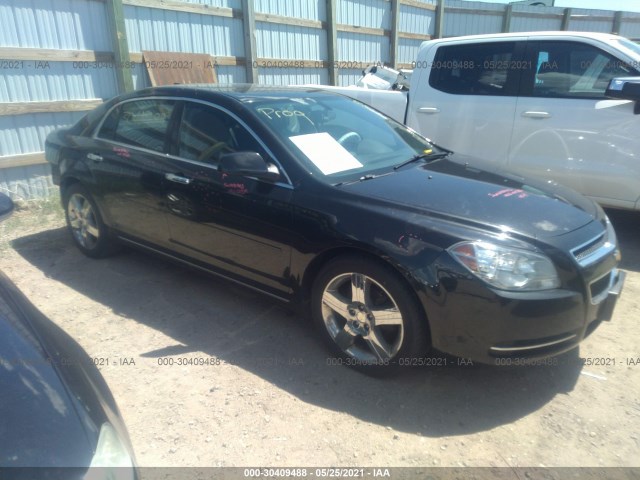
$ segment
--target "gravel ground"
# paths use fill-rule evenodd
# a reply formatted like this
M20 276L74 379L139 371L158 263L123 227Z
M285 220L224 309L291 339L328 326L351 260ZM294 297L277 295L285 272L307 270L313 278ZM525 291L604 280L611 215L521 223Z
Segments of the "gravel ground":
M626 212L611 213L621 241L627 281L612 322L603 325L575 351L557 358L556 366L501 367L459 364L454 358L439 356L440 367L410 369L395 378L373 379L331 362L308 322L272 300L236 286L138 252L126 251L105 260L89 260L74 248L63 225L62 213L55 201L24 207L0 227L0 267L51 320L69 332L95 359L119 403L141 466L480 466L484 467L593 466L640 466L640 331L638 327L640 290L640 245L637 234L640 215Z

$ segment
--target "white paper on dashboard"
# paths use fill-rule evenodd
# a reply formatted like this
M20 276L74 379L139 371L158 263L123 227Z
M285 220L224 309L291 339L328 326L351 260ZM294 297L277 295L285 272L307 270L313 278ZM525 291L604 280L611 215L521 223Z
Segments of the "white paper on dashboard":
M330 135L324 132L289 137L292 142L326 175L356 168L364 166Z

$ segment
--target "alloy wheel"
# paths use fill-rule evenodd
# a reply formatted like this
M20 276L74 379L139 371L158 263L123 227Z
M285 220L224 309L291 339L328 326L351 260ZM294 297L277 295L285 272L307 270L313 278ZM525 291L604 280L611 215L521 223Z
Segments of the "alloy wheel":
M87 250L91 250L95 248L100 238L100 230L96 216L92 205L86 197L78 193L74 193L69 199L67 207L68 219L71 230L74 237L79 244Z
M322 316L326 328L336 345L344 352L358 361L376 363L389 361L397 354L402 345L404 334L404 323L402 314L396 302L388 291L374 279L361 273L345 273L337 276L329 281L322 295Z

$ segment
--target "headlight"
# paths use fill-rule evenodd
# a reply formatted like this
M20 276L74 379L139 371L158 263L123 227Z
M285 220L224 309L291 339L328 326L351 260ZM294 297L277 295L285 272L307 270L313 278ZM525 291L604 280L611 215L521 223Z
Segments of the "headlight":
M543 290L556 288L560 286L560 281L555 268L551 261L546 256L524 250L501 247L487 242L463 242L455 245L448 250L451 255L472 273L496 288L508 290L522 291Z
M606 232L606 241L604 246L614 251L616 260L619 262L621 261L621 254L619 248L618 250L617 238L615 230L609 218L605 214Z
M609 218L605 214L606 232L606 243L612 246L615 247L617 246L617 239L615 231L613 226Z
M88 471L84 478L86 480L133 480L135 476L133 461L126 447L122 442L113 426L108 423L103 423L101 429L95 453Z

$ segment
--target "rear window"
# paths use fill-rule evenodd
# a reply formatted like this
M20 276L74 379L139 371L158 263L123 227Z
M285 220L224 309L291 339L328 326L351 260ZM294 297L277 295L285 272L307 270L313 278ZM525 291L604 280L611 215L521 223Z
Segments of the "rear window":
M163 152L168 129L175 102L170 100L152 99L146 99L124 103L113 109L103 123L98 133L99 138L159 152Z

